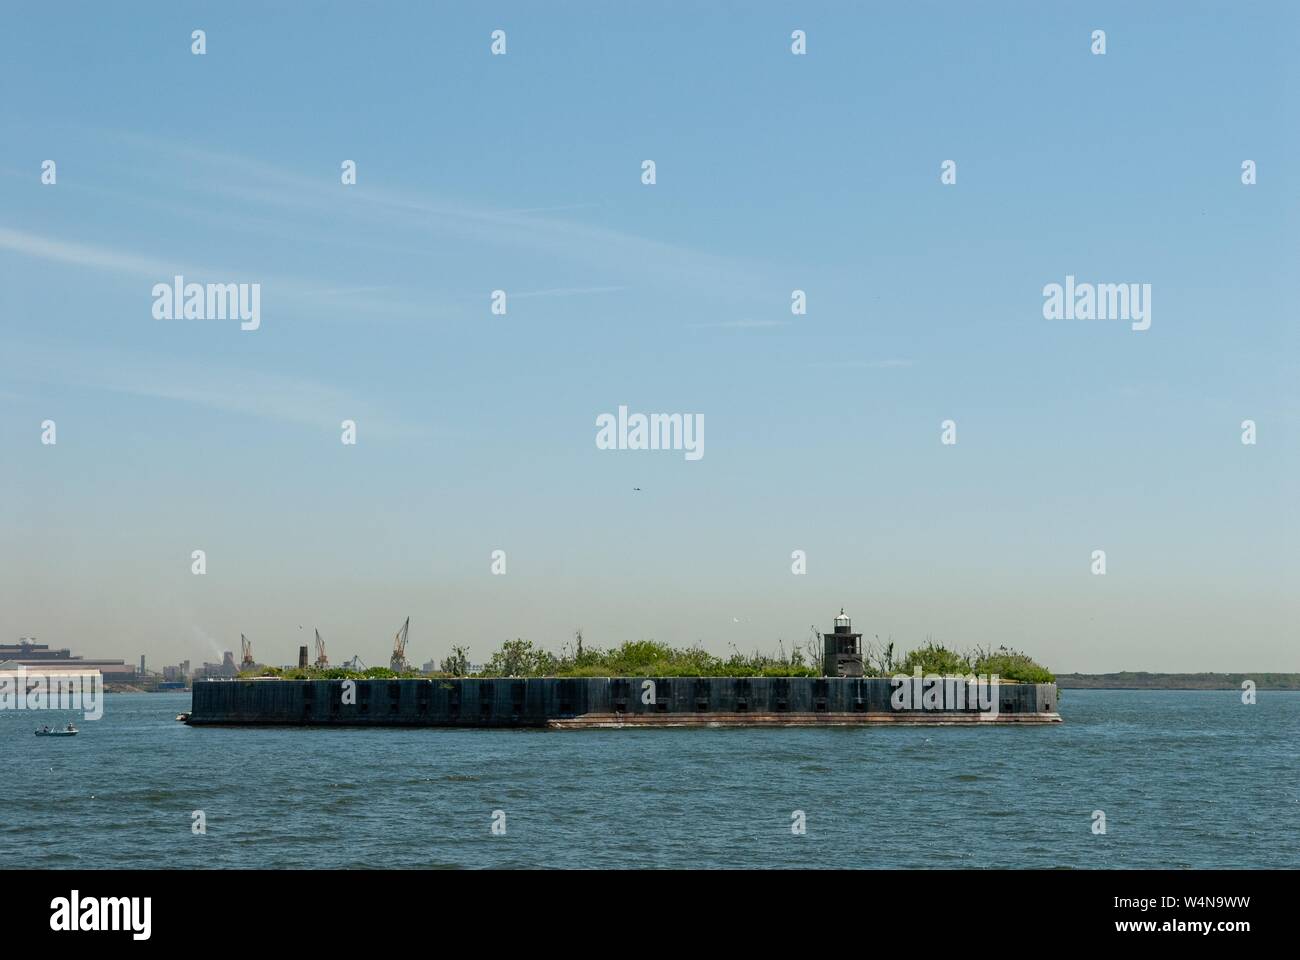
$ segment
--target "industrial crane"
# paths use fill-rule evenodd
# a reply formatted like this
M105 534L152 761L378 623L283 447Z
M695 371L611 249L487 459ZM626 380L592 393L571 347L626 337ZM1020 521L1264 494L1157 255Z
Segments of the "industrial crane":
M325 644L320 634L318 628L315 631L315 648L316 654L315 667L319 669L325 669L329 667L329 663L325 648Z
M409 625L409 616L395 636L393 651L390 663L390 669L399 673L410 669L405 655Z
M242 652L241 669L253 669L256 665L252 655L251 642L241 632L241 648Z

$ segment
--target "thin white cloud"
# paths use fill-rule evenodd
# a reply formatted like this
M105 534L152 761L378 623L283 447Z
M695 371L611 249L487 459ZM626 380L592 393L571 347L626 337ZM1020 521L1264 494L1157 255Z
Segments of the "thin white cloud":
M510 214L529 215L534 214L558 212L564 212L581 209L591 209L599 206L594 203L576 203L546 207L522 208L504 211L505 213Z
M24 255L76 265L132 274L161 280L177 268L176 263L130 254L124 254L89 245L53 239L0 226L0 248Z
M309 296L332 297L360 296L380 292L389 292L393 290L393 286L383 285L373 286L356 286L337 288L322 289L310 292Z
M627 288L620 286L594 286L592 287L568 288L561 288L513 293L509 294L510 299L520 299L546 297L558 297L595 294L621 291Z
M324 289L305 280L270 276L258 270L221 268L180 263L137 253L123 252L89 244L72 242L0 226L0 247L21 255L146 279L149 285L143 289L146 316L152 301L151 286L158 282L170 283L174 276L181 275L195 282L257 282L280 303L289 304L297 300L312 301L312 311L321 309L320 301L350 314L357 308L357 304L328 302L366 296L364 307L387 314L411 316L427 319L432 315L455 316L458 305L416 297L398 301L378 301L371 296L372 292L392 290L392 287L359 285L343 288Z
M874 369L908 368L913 365L912 360L900 359L884 359L886 360L864 361L847 360L843 361L825 361L811 362L806 366L814 368L839 368Z
M161 356L143 356L138 353L104 349L61 349L56 360L48 357L48 350L35 350L13 343L4 345L4 359L14 366L6 375L82 389L98 390L196 405L226 413L261 418L337 431L342 419L353 419L372 436L397 437L425 434L429 430L394 421L368 401L345 389L309 379Z
M166 140L116 132L108 135L158 154L185 159L158 172L165 177L176 171L197 174L184 182L195 190L215 191L251 202L262 215L271 207L371 221L390 231L396 221L406 228L463 242L527 249L535 254L569 259L604 273L623 273L670 285L685 284L753 289L764 282L763 272L740 260L605 227L539 215L550 211L584 208L586 204L506 210L492 210L427 199L406 191L397 191L370 184L363 179L354 187L340 187L337 168L323 168L318 176L308 176L236 154L176 144ZM196 170L201 164L222 172L216 179ZM349 242L359 242L359 233L354 230ZM306 236L317 238L320 231L312 229Z
M730 320L712 323L689 325L698 328L756 329L774 328L789 325L790 321L769 319L763 320L746 319Z

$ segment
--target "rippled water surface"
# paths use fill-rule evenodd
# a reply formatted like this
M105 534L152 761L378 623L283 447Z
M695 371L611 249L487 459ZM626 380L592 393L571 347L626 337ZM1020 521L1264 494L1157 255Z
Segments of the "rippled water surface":
M190 728L172 719L189 706L189 694L107 695L103 720L86 723L72 713L0 711L0 855L6 865L36 867L1018 867L1297 867L1300 859L1300 693L1260 692L1257 705L1244 706L1235 692L1064 691L1061 724L1042 727L571 731L365 730ZM34 726L76 719L84 733L74 738L34 738ZM807 834L791 835L792 811L805 811ZM192 834L192 811L206 813L207 835ZM1094 810L1105 811L1107 834L1092 834ZM490 833L495 810L505 813L506 835Z

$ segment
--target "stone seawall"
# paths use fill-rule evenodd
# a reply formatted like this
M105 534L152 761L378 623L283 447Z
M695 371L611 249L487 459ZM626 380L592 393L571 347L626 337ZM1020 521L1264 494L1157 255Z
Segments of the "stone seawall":
M991 723L1059 722L1056 684L1000 684L992 689L994 709L982 710L975 703L955 704L950 683L945 706L935 710L917 706L897 709L891 699L896 687L889 678L712 678L611 678L296 680L266 679L201 681L194 683L190 724L255 725L518 727L568 728L654 726L847 725L874 723Z

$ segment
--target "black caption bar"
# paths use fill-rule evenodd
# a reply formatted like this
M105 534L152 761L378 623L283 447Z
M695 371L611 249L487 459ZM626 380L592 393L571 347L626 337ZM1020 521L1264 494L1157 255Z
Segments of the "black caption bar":
M762 929L765 940L800 942L820 928L850 935L854 929L896 929L918 947L928 937L1050 934L1057 946L1104 939L1186 944L1191 940L1222 947L1277 936L1285 929L1280 910L1295 877L1287 872L1209 871L932 871L747 871L725 872L659 871L604 873L548 871L544 881L533 872L343 871L4 871L9 932L18 942L76 940L79 947L99 941L131 950L158 943L168 947L239 942L249 934L302 948L335 944L346 931L455 928L499 930L498 919L519 933L581 929L585 937L603 931L620 936L660 936L679 918L699 938L725 940L739 929Z

